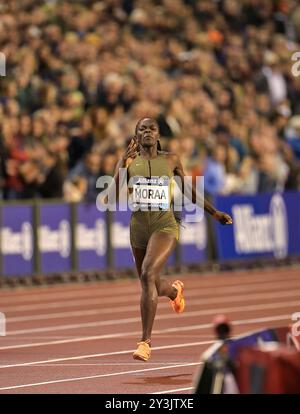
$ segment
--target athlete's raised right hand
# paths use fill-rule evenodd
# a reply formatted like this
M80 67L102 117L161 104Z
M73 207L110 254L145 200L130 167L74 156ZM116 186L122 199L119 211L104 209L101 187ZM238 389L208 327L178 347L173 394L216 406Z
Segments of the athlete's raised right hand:
M136 140L133 138L132 138L127 148L126 149L124 154L122 158L123 164L126 167L128 167L131 162L135 159L138 154L137 147L138 149L138 146Z

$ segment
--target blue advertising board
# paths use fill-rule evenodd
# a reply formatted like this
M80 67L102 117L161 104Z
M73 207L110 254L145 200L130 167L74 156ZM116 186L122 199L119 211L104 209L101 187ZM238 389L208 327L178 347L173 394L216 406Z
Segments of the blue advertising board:
M98 210L95 204L79 204L77 207L77 217L75 243L78 261L78 270L93 270L106 268L107 262L107 233L105 213Z
M285 193L272 193L247 196L216 197L215 201L215 205L217 209L231 214L233 219L233 226L227 225L223 226L215 222L219 260L248 258L263 257L273 257L277 259L283 259L289 255L300 254L300 193L294 192L287 192Z
M38 242L40 253L41 267L41 271L47 274L48 273L64 271L70 271L72 267L71 260L71 218L70 205L66 204L46 204L40 206L40 224L38 234Z
M168 258L166 265L167 266L174 266L175 264L175 251L173 251Z
M130 242L130 224L131 212L129 208L125 211L121 211L119 210L113 213L113 219L111 231L111 240L114 257L114 268L129 268L134 267L134 262L131 249Z
M207 225L205 216L203 215L203 211L197 207L194 211L194 214L191 214L191 210L186 206L185 206L182 213L182 226L180 226L180 235L181 257L181 264L198 264L206 260L207 254Z
M3 206L1 209L1 221L2 225L1 234L1 244L0 242L3 263L2 274L5 276L19 276L32 274L34 269L33 252L34 252L33 229L33 210L32 206L26 205L20 206Z

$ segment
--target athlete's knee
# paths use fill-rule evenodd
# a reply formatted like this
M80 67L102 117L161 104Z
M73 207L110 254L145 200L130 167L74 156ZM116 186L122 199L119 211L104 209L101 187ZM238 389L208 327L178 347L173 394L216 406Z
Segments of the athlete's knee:
M155 284L156 278L157 273L154 267L150 266L147 266L142 268L141 277L141 281L142 285L147 286L152 286Z

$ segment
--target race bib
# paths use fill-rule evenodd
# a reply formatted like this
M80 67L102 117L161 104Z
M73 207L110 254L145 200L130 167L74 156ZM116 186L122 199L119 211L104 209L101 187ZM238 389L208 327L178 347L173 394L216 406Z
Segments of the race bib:
M169 182L169 177L133 177L132 188L132 198L133 206L152 210L156 209L161 210L168 210L170 205Z

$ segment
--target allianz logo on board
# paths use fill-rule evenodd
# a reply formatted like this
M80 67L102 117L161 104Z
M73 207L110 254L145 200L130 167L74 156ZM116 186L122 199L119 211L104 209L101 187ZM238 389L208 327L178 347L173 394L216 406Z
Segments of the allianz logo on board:
M63 220L58 224L58 229L52 230L49 226L45 225L40 226L39 231L39 248L42 253L59 253L61 257L65 258L70 255L71 247L71 231L69 222L67 220Z
M280 194L274 194L271 199L268 214L255 215L252 204L234 205L232 209L233 213L234 231L234 236L235 248L237 253L243 253L272 252L276 258L286 258L288 251L288 227L286 207L283 199Z
M85 223L80 223L77 225L76 240L76 245L77 249L81 251L89 250L95 251L97 255L102 256L106 253L107 246L106 239L106 228L105 221L101 219L97 219L95 222L95 226L92 228L87 227Z
M33 255L33 231L32 226L30 222L26 222L22 223L21 228L19 232L15 232L9 227L4 227L1 231L1 236L2 244L1 249L3 255L21 255L24 260L31 260Z
M120 222L116 222L112 224L112 247L115 248L130 248L130 229L128 225L124 225Z
M207 239L206 220L204 219L200 221L193 223L184 222L182 227L180 229L180 245L195 245L198 250L202 250L206 248L207 243Z

